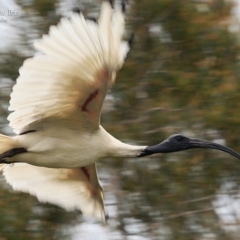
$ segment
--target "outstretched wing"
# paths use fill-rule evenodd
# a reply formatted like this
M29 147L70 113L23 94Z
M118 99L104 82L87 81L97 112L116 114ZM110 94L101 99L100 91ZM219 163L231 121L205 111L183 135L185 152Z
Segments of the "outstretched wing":
M97 176L95 164L90 165L82 168L66 169L58 169L39 167L23 163L18 163L16 164L0 166L0 171L2 170L7 182L16 190L28 193L37 197L39 201L51 203L59 206L67 210L79 209L85 216L93 217L105 223L105 213L103 201L103 192Z
M14 112L9 115L10 125L17 134L30 130L36 130L44 127L44 123L52 124L56 121L61 124L61 120L70 127L86 128L90 124L92 128L99 126L102 104L108 89L114 81L116 71L121 68L125 57L129 49L127 43L122 38L124 27L124 17L122 12L119 8L113 12L112 8L108 2L103 2L100 17L98 23L91 21L85 20L81 14L73 14L70 19L62 19L59 25L51 27L48 35L43 36L41 40L35 43L35 47L43 53L26 60L19 71L20 75L12 91L9 110Z

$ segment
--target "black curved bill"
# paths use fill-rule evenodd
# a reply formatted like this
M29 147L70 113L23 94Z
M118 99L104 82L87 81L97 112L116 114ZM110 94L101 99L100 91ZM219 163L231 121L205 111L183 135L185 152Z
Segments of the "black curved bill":
M193 138L192 140L191 138L190 144L192 144L192 147L190 148L206 148L219 150L225 152L226 152L232 155L240 160L240 154L231 149L231 148L224 146L223 145L212 142L206 140L198 139Z
M239 159L240 161L240 154L229 148L220 144L219 144L205 140L193 138L187 138L183 141L177 142L173 142L168 139L164 141L159 144L152 146L146 147L146 149L141 153L139 157L141 157L151 155L157 153L168 153L182 151L194 148L205 148L214 149L226 152Z

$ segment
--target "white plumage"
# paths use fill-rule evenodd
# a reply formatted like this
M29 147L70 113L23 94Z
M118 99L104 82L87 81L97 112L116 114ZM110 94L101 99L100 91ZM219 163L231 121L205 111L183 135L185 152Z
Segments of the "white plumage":
M104 222L105 218L102 190L97 177L95 163L99 158L109 155L119 156L123 155L122 150L126 147L125 155L137 155L143 147L132 147L120 142L105 131L100 125L100 117L102 105L107 91L114 81L116 73L121 67L129 49L127 43L122 40L124 25L124 16L120 9L113 10L108 2L103 2L100 17L98 23L91 21L85 20L82 14L74 14L68 19L62 19L59 25L51 27L48 34L34 44L41 53L24 61L23 65L19 71L20 75L11 95L9 111L13 111L8 118L10 125L18 135L12 138L1 135L1 152L5 152L9 149L24 148L28 152L15 155L5 160L11 162L23 162L8 166L2 165L3 174L14 189L29 193L36 196L40 201L54 203L68 210L79 209L86 215L94 217Z
M157 153L166 153L180 151L192 148L211 148L227 152L240 159L240 155L229 148L218 144L199 139L191 139L179 134L171 136L161 143L153 146L134 146L123 143L112 136L100 125L100 118L102 105L109 87L113 84L116 73L121 67L129 49L128 45L122 38L124 27L124 17L121 10L113 11L109 3L103 2L98 24L84 19L83 15L73 14L70 19L62 19L59 25L51 27L48 35L44 36L40 41L36 42L35 47L42 53L26 60L19 71L20 75L12 92L9 110L13 111L8 118L16 136L12 137L0 135L0 168L8 183L15 189L35 195L41 201L56 204L68 210L79 209L87 216L94 217L105 223L105 214L103 200L103 192L97 176L95 162L105 156L136 157L141 157Z
M71 119L73 126L77 127L86 127L87 123L98 128L102 103L108 89L114 81L115 73L122 65L127 49L125 43L122 43L123 15L120 10L116 10L114 21L112 21L111 16L112 9L108 3L104 2L102 6L102 12L98 24L92 21L85 21L83 15L73 14L70 20L66 19L62 19L59 25L51 27L48 35L43 36L43 38L35 43L35 47L43 53L32 58L26 60L20 70L20 75L11 95L9 111L15 111L8 118L11 127L18 133L38 127L38 122L51 122L57 118L58 122ZM96 92L94 101L89 101L88 110L83 111L79 111L89 96Z
M100 220L105 221L105 214L103 202L103 192L97 178L95 163L85 167L89 174L90 182L88 178L80 168L76 169L58 169L39 167L23 163L14 164L14 167L7 167L3 174L8 182L12 185L13 189L20 191L27 192L37 197L39 201L53 203L70 211L76 209L81 210L82 213L87 216L93 216Z

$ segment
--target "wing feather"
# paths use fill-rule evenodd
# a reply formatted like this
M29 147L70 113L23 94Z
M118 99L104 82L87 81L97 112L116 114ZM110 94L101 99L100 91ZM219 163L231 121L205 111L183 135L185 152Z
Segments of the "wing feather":
M21 191L37 197L40 202L48 202L59 206L69 211L75 210L76 209L81 211L86 216L95 218L105 223L105 213L103 199L103 192L97 176L95 164L84 167L84 170L80 168L72 169L58 169L39 167L23 163L18 163L9 166L5 165L0 165L0 171L3 171L3 174L7 182L12 186L14 190Z
M20 75L17 80L17 84L13 88L11 96L9 111L15 111L9 115L10 126L18 133L32 129L36 129L44 127L44 122L48 122L55 121L67 123L69 119L69 127L88 128L86 127L95 128L99 127L102 104L108 89L114 81L116 71L122 66L123 60L126 54L126 48L122 47L124 42L122 38L124 26L124 20L123 13L117 9L112 20L112 10L109 3L103 2L99 20L99 24L84 19L83 15L73 14L70 19L62 19L59 25L51 27L48 35L44 35L42 39L36 42L34 46L43 53L26 60L19 71Z

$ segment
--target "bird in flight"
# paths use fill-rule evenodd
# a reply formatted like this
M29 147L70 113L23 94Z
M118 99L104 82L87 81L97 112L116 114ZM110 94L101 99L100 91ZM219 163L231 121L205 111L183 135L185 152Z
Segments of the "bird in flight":
M124 14L120 8L113 10L108 2L102 2L100 17L97 22L84 19L82 14L73 13L70 19L64 18L60 21L59 25L50 27L49 33L34 44L39 53L25 61L19 71L20 74L13 89L10 102L9 110L13 112L9 115L8 120L16 135L12 137L0 135L0 168L7 182L16 190L26 192L37 197L39 201L52 203L69 210L79 209L86 216L93 217L105 223L105 212L103 200L103 191L98 179L95 162L104 157L142 157L157 153L170 153L195 148L209 148L224 151L240 159L240 155L231 149L216 143L194 138L189 138L180 134L173 135L155 146L135 146L124 143L110 135L100 124L100 120L102 105L108 90L114 82L116 73L122 66L129 49L129 43L123 40L124 24Z

